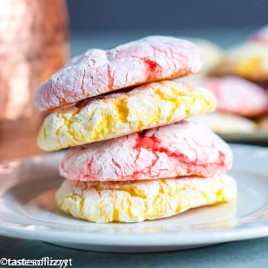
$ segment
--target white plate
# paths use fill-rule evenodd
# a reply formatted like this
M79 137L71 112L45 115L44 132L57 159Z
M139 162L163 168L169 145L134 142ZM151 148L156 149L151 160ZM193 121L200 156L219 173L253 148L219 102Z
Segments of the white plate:
M95 224L71 218L59 212L56 207L54 199L55 191L62 181L59 177L57 169L62 153L51 154L3 164L0 167L0 234L8 236L44 241L69 247L99 251L122 252L142 252L165 251L191 248L224 242L262 237L268 236L268 149L241 145L234 145L233 149L235 157L235 165L230 173L237 180L239 193L237 202L192 210L177 216L165 219L140 223L124 224Z
M232 133L226 134L222 134L218 133L221 137L227 141L232 142L234 142L243 143L241 142L248 143L246 142L258 144L262 143L263 144L268 145L268 131L255 131L257 132L249 133L236 133L230 134Z

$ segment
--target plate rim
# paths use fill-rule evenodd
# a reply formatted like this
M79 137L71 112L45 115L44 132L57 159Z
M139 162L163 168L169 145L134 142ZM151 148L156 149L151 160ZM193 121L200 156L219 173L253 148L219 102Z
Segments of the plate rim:
M249 228L247 224L239 225L239 218L233 221L233 225L225 228L200 231L198 228L196 232L192 230L178 230L156 233L106 233L96 232L98 233L76 231L68 230L68 231L50 228L39 229L43 224L36 224L33 218L32 220L33 224L11 224L1 218L1 213L0 215L0 234L4 236L43 241L52 242L102 246L123 246L142 247L176 246L199 245L211 243L211 244L242 240L259 238L268 236L268 223L263 225L257 225ZM232 144L231 147L240 150L252 150L263 151L268 154L268 148L259 146L251 145ZM37 157L41 159L52 157L48 154L44 154L46 155L29 157L18 161L31 161ZM0 190L0 203L2 199L1 197L2 193ZM60 153L55 153L54 157ZM136 223L126 223L131 225ZM267 204L267 211L268 209L268 202Z
M211 244L252 239L267 237L268 235L268 225L266 226L260 226L256 229L253 229L249 232L247 228L242 227L238 229L233 228L226 231L220 230L206 231L200 234L199 232L193 237L193 232L189 231L190 232L181 231L165 233L144 233L140 234L136 233L131 234L105 233L104 236L99 233L82 233L70 231L67 232L63 231L57 231L45 230L33 233L31 230L19 229L16 233L16 229L7 227L0 232L1 235L10 237L50 242L68 243L75 244L107 246L142 246L146 247L151 246L179 246L201 244Z

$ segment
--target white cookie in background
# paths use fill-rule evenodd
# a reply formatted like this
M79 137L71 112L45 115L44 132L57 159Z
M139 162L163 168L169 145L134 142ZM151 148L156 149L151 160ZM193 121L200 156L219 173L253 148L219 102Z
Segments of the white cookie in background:
M199 73L197 74L192 74L185 76L172 80L173 81L177 83L181 83L181 82L197 85L203 84L201 83L208 77L203 73Z
M201 70L200 73L206 74L211 72L222 61L224 56L224 52L222 48L216 44L209 41L205 39L201 39L196 38L192 39L189 39L200 48L202 52L203 61L203 65Z
M253 121L246 118L229 114L220 113L218 112L213 112L215 113L210 113L202 116L198 116L190 119L206 126L215 132L219 134L236 134L251 133L255 133L258 129L258 128L257 124Z

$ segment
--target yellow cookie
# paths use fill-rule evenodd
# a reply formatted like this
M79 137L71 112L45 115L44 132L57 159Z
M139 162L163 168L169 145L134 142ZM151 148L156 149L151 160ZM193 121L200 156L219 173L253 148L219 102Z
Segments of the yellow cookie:
M267 44L259 42L249 41L245 43L235 47L231 49L227 52L224 60L217 70L216 69L214 73L224 75L229 74L236 75L244 77L248 79L254 80L267 81L268 79L268 48Z
M98 97L87 101L81 108L75 107L68 108L54 112L47 116L39 133L38 139L38 143L41 149L48 151L58 150L67 147L85 144L117 137L125 135L146 129L169 124L174 123L189 117L205 113L214 110L216 105L215 97L208 91L200 87L196 87L185 83L177 83L169 81L158 82L146 84L124 93L116 93Z
M77 218L81 218L89 221L102 223L115 222L140 222L146 220L151 220L171 216L183 212L192 208L230 201L236 198L236 184L234 180L226 174L218 177L208 178L189 177L169 179L162 179L150 181L116 182L75 182L66 180L61 186L56 195L56 200L58 205L61 210Z

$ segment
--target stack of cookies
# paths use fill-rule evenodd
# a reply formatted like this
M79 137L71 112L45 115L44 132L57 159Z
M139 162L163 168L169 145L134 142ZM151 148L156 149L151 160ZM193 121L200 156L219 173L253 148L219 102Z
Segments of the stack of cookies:
M236 185L233 179L224 173L232 166L232 153L228 145L207 128L184 119L213 111L216 105L215 97L208 90L183 82L172 82L171 79L198 72L201 67L201 58L200 51L194 44L178 38L159 36L150 36L109 50L91 49L84 54L74 58L61 70L40 86L36 94L35 104L38 109L50 113L45 119L38 137L38 144L43 150L53 151L69 147L60 166L60 174L66 178L56 195L56 200L60 209L76 217L95 222L138 222L171 216L196 207L231 201L236 197Z

